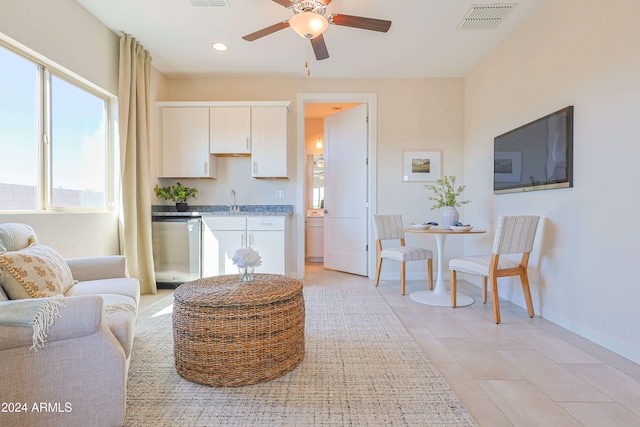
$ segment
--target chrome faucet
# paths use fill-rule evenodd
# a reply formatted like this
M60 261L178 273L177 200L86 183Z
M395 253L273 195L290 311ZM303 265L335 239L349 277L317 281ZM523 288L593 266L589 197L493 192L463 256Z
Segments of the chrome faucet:
M236 194L235 190L232 189L230 195L232 198L232 205L229 206L230 210L230 212L237 212L239 211L239 207L236 202Z

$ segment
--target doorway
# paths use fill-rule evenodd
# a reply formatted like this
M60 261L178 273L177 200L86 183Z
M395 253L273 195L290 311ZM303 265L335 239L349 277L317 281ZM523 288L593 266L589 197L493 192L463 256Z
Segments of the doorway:
M359 104L365 104L368 112L366 154L368 165L366 173L366 200L368 200L367 212L363 217L367 244L369 248L375 248L372 239L370 227L366 225L366 219L373 214L376 204L376 183L374 178L376 174L377 120L377 94L325 94L303 93L298 95L297 102L297 153L298 177L302 179L309 174L309 162L308 151L306 147L305 128L305 107L328 106L343 104L353 106ZM299 278L304 278L306 246L306 224L307 208L310 204L307 185L299 185L296 197L296 220L297 242L296 267ZM366 254L367 261L364 269L360 274L365 274L368 278L372 277L375 264L375 251L370 250Z
M305 181L305 224L305 256L306 262L319 263L329 269L360 275L367 275L366 231L366 184L367 130L366 125L367 105L362 103L305 103L305 150L307 161Z

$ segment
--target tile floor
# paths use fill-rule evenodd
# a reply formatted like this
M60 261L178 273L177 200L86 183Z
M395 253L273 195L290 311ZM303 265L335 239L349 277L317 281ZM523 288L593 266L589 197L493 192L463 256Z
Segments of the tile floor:
M480 289L462 280L458 290L476 299L474 305L458 308L426 306L413 301L407 296L410 292L426 288L426 283L419 281L408 281L406 296L400 295L399 282L381 281L378 290L420 345L480 425L489 427L512 426L591 426L595 427L640 426L640 366L542 318L529 318L525 310L506 301L501 301L502 324L496 325L493 321L491 304L482 305ZM321 264L308 264L304 282L305 287L322 287L328 289L374 288L373 282L364 277L323 269ZM142 296L141 308L172 291L160 290L157 296Z

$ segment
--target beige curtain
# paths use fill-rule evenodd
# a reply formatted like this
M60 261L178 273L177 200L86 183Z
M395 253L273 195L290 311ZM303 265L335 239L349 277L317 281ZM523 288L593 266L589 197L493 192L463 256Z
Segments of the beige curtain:
M150 77L151 55L128 34L121 34L120 41L119 86L120 154L121 158L122 206L120 234L120 244L122 253L126 256L130 276L139 279L141 286L141 294L157 294L153 262L151 227L151 190L149 184L149 132L150 126L149 117Z

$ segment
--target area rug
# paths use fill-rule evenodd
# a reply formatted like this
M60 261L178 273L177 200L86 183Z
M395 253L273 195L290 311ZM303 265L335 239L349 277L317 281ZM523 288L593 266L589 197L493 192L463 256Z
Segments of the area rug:
M128 383L126 426L248 426L476 426L474 420L446 382L424 355L417 343L376 290L305 290L306 322L305 336L306 353L302 363L292 371L277 379L254 385L239 387L212 387L195 384L179 376L174 368L171 310L173 297L169 296L148 307L140 313L135 336Z

